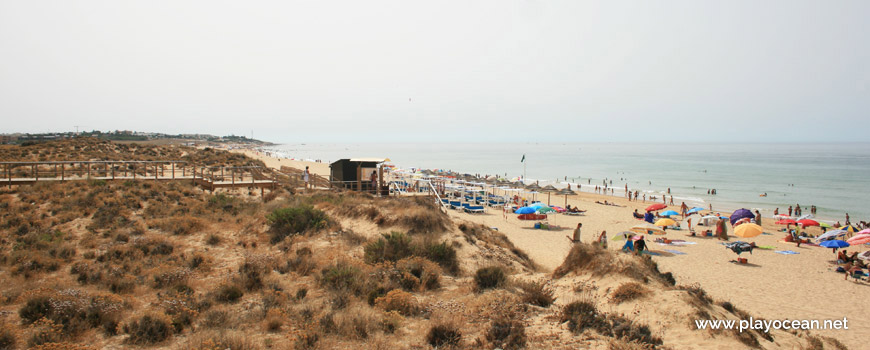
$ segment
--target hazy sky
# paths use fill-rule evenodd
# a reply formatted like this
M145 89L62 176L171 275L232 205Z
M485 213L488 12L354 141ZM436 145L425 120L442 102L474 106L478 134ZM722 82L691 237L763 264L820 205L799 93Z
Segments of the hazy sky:
M88 130L126 129L180 133L243 134L278 142L451 141L581 142L592 141L867 141L870 117L870 1L406 1L34 1L0 0L0 132L72 131L77 124Z

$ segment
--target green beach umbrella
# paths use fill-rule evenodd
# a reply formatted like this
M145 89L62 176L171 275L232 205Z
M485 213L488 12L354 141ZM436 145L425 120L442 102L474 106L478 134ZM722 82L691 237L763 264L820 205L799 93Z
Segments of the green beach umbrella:
M536 210L537 213L542 214L553 212L556 210L547 206L543 206Z

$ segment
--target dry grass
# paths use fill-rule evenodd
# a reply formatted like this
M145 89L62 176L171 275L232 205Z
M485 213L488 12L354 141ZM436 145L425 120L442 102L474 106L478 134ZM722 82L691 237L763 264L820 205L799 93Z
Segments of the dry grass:
M666 286L673 286L675 281L671 273L660 273L657 264L648 257L620 254L610 250L602 249L598 246L589 244L575 244L563 262L553 273L553 278L560 278L570 273L589 273L597 277L614 274L619 274L636 280L645 283L656 281Z
M645 287L641 284L636 282L629 282L621 285L611 293L610 300L612 303L619 304L625 302L639 299L645 297L651 293L649 289Z

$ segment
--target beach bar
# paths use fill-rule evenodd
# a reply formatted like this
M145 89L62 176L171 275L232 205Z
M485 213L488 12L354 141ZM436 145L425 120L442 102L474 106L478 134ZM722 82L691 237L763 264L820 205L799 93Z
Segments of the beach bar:
M389 192L387 186L384 186L383 180L384 176L383 171L383 164L390 159L382 158L354 158L352 159L340 159L330 164L330 181L334 187L372 193L379 193L386 196ZM371 181L373 173L375 177L375 181Z

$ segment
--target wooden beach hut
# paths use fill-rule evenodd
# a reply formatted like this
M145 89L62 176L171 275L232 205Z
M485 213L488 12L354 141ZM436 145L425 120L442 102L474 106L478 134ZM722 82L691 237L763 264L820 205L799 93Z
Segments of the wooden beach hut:
M390 159L384 158L353 158L351 159L340 159L330 164L330 181L334 187L385 195L390 193L387 187L384 183L384 174L383 165ZM373 184L372 177L373 173L376 180Z

